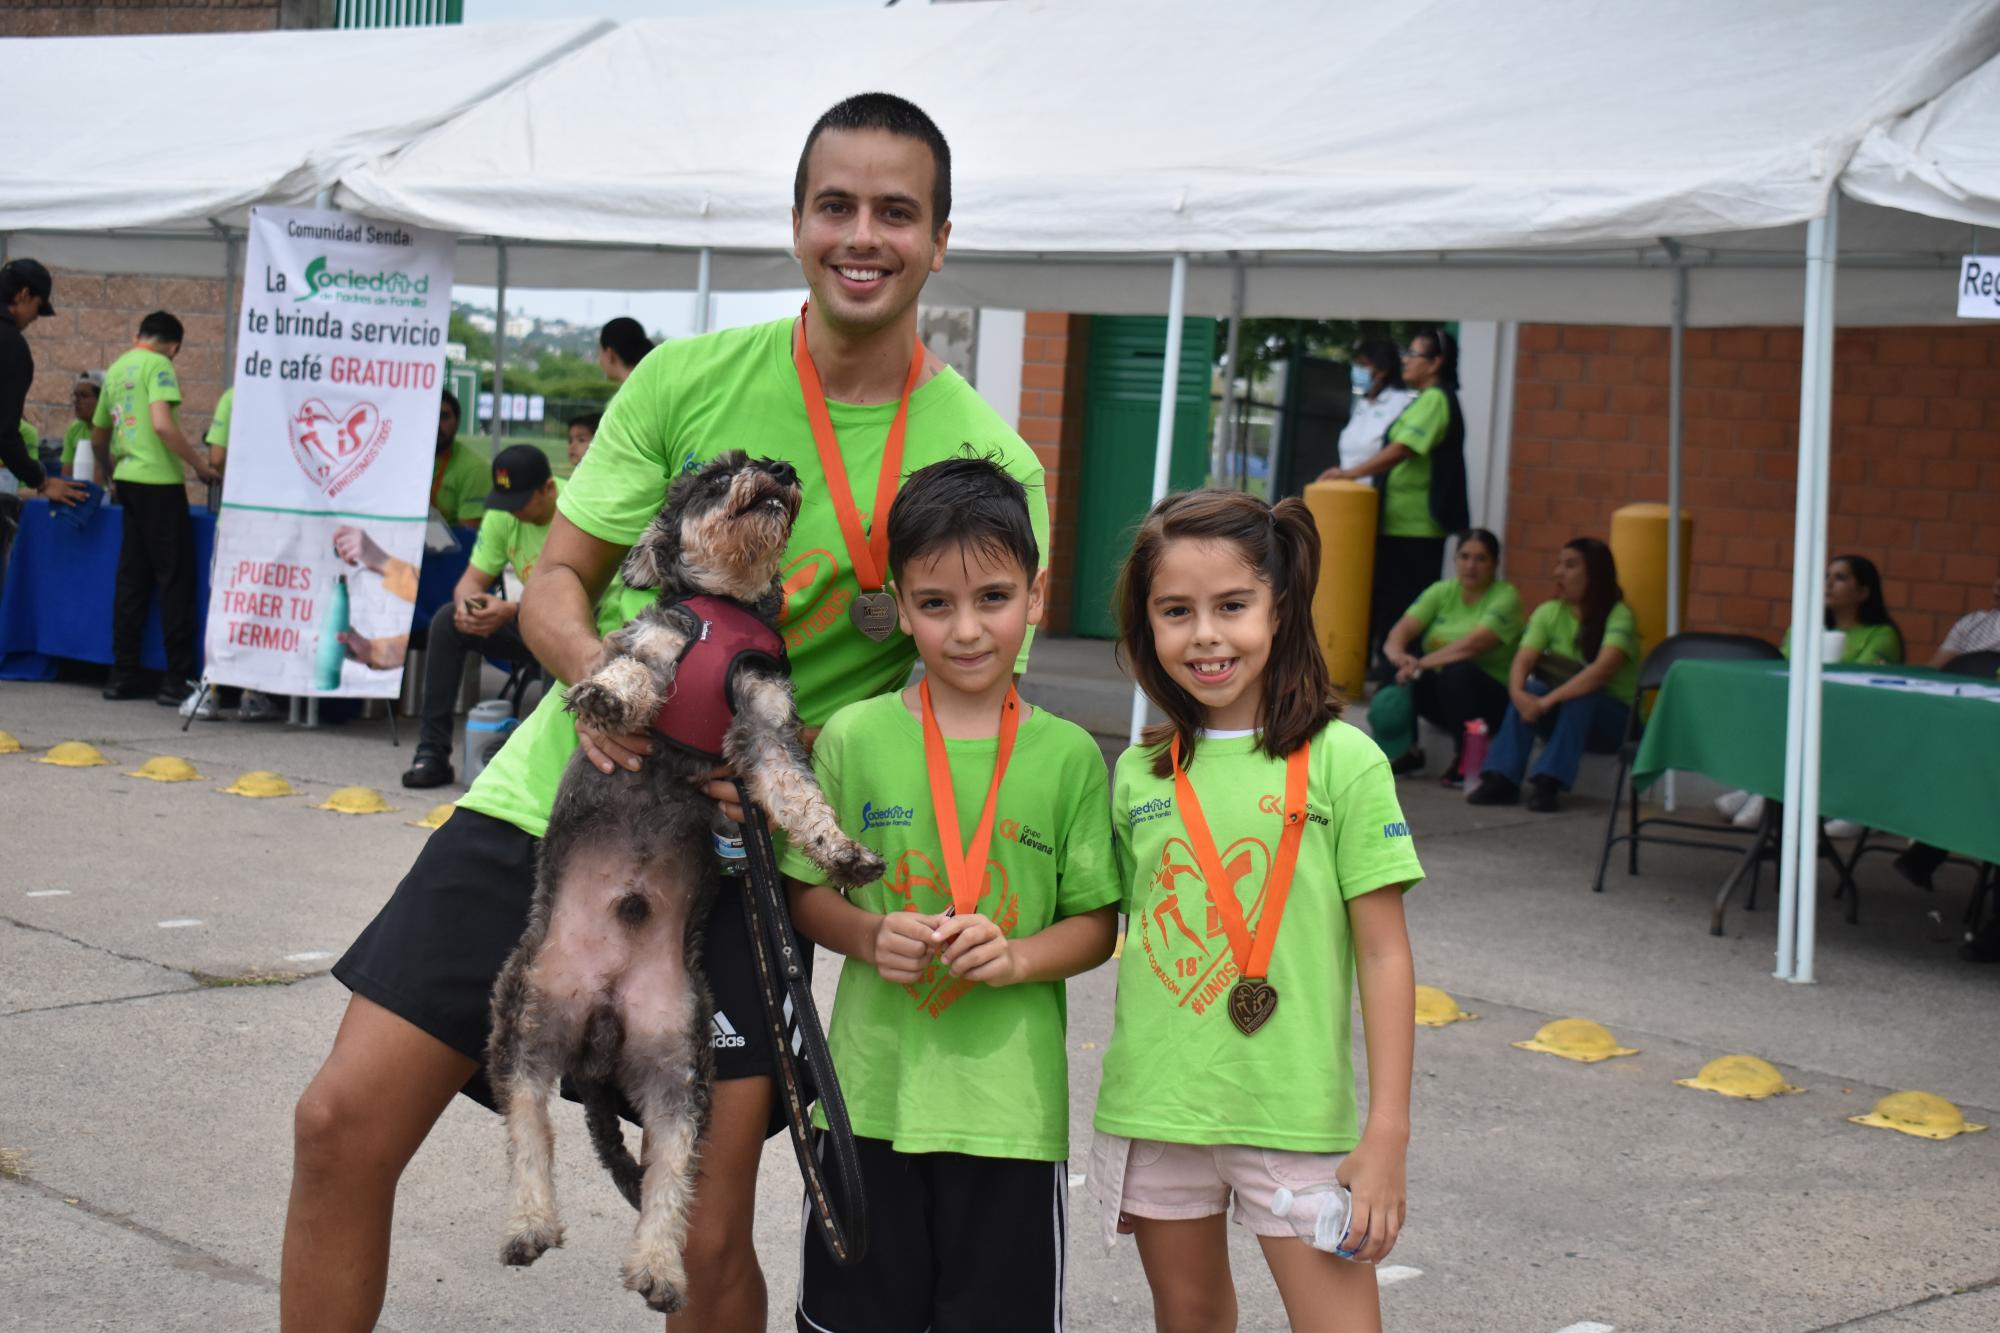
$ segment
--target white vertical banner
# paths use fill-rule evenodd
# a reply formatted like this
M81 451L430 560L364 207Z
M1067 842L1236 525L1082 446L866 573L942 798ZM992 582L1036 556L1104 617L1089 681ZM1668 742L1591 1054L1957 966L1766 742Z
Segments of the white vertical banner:
M400 688L424 546L452 285L452 238L440 233L339 212L260 207L252 209L234 371L235 398L206 637L207 676L212 682L307 696L395 697Z

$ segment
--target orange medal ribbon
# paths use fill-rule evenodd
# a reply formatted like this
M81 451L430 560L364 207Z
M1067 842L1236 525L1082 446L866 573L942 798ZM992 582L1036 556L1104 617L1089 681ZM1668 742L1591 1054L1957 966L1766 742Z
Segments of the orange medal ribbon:
M1180 741L1177 733L1171 747L1177 807L1190 845L1228 939L1240 978L1232 989L1228 1009L1231 1020L1248 1036L1263 1026L1275 1011L1278 995L1267 979L1270 959L1282 919L1306 822L1310 743L1302 744L1286 758L1286 783L1282 835L1265 882L1265 904L1256 932L1248 930L1243 907L1225 870L1193 787L1180 765Z
M884 590L887 579L888 514L899 487L909 403L926 359L921 339L913 341L913 353L900 400L884 444L871 524L864 530L828 409L825 394L804 336L807 306L803 306L793 337L794 362L820 462L853 570L862 591L850 608L850 616L859 629L880 642L896 628L894 602Z
M980 820L969 848L961 842L955 795L945 741L934 717L927 678L919 684L924 734L926 764L945 868L955 915L976 913L984 889L987 854L995 821L998 793L1013 750L1020 717L1020 699L1011 685L1003 703L996 761Z

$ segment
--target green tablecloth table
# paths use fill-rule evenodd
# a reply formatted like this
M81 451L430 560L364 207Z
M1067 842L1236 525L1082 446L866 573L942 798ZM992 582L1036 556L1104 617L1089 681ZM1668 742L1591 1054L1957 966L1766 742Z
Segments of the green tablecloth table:
M1922 669L1828 666L1823 691L1820 814L1936 845L1980 860L2000 862L2000 699L1927 693L1868 684L1872 680L1934 681L1971 690L1991 690L1991 685ZM1783 799L1788 669L1785 663L1688 660L1673 665L1662 686L1634 765L1632 780L1641 791L1669 769L1695 771L1728 785L1779 800Z

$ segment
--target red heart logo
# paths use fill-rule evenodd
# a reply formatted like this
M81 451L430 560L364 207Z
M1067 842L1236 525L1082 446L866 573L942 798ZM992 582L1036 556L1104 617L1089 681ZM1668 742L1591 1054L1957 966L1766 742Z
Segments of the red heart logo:
M377 456L388 436L389 422L372 402L344 403L337 408L314 397L301 403L286 423L294 457L306 475L328 497L334 496L358 479Z

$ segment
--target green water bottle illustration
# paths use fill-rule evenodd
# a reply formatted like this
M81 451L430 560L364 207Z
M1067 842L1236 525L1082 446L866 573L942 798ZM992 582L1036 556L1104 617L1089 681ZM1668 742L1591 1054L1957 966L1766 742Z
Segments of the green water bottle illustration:
M349 594L346 576L338 576L323 613L316 653L314 688L318 690L332 690L339 688L346 649L339 636L350 630Z

